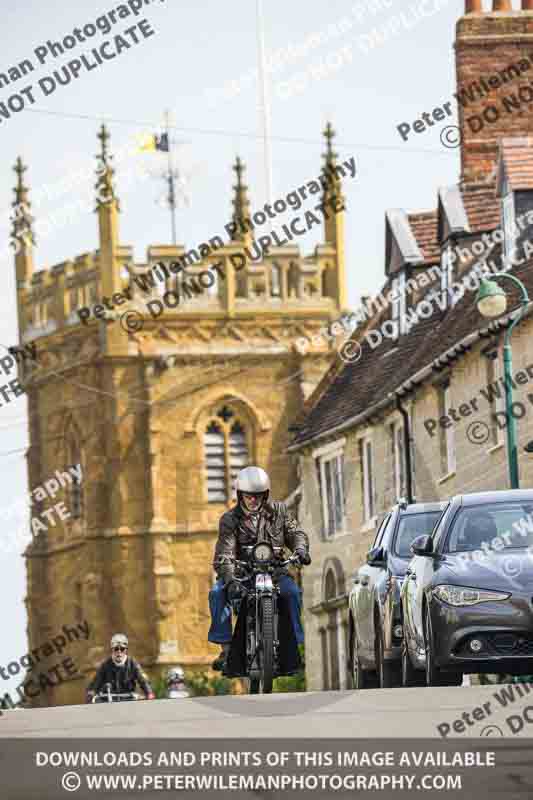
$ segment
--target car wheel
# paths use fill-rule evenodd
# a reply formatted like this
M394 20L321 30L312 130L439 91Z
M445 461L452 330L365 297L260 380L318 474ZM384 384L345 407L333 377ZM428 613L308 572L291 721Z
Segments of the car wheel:
M463 678L462 672L444 672L439 669L435 663L433 648L433 638L429 608L430 607L426 607L424 619L424 634L426 657L426 662L425 677L427 686L460 686L462 682Z
M383 631L381 627L378 627L376 633L376 664L379 680L379 684L380 688L394 688L402 685L401 663L384 660L384 650Z
M364 670L360 662L358 653L357 636L355 629L354 629L352 641L352 669L353 685L355 690L361 690L371 688L377 688L378 684L378 677L376 673L372 671Z
M402 641L402 657L401 661L402 685L404 687L425 686L425 676L424 672L415 669L412 664L411 660L408 653L406 635L405 637L405 629Z

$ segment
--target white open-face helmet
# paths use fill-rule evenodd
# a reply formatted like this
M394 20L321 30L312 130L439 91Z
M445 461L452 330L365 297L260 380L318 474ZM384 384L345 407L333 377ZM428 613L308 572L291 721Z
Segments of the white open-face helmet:
M114 634L111 640L112 661L118 666L123 666L127 661L128 639L126 634Z
M238 500L242 505L242 493L251 494L260 496L261 500L260 509L268 499L270 488L270 480L268 475L262 468L255 466L249 466L239 472L235 482L235 487Z
M167 686L175 682L184 682L185 678L184 672L181 667L177 666L169 669L166 676Z

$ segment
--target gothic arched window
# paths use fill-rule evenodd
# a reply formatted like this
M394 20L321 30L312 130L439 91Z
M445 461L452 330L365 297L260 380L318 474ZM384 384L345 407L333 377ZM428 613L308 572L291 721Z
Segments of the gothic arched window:
M67 508L72 519L79 519L83 517L84 511L84 494L82 486L83 475L81 451L78 442L78 435L72 431L68 438L65 472L65 482L70 478L66 491Z
M223 405L209 421L204 434L204 446L206 469L207 499L209 503L227 503L234 495L233 487L237 473L249 464L249 452L245 427L230 407Z

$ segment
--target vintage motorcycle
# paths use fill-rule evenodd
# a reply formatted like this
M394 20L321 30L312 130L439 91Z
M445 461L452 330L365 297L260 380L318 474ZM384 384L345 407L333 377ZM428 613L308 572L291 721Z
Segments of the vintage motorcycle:
M298 557L293 556L285 561L280 559L282 548L273 548L269 542L260 542L252 546L243 548L247 558L236 562L237 571L234 580L240 584L243 591L242 597L234 600L232 605L237 619L227 663L223 674L229 677L247 677L249 694L272 693L274 678L280 675L291 674L298 668L300 662L296 642L288 614L280 614L280 593L278 584L282 568L290 564L300 563ZM287 647L280 647L280 637L283 644Z
M114 693L111 691L112 687L112 683L106 683L104 689L104 690L95 694L92 699L91 703L106 703L128 701L136 701L141 699L140 695L136 694L135 692L121 693Z

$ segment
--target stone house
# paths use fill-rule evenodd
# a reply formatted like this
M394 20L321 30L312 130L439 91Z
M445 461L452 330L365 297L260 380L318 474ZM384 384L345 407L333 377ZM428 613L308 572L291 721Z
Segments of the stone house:
M303 577L308 685L312 690L350 687L349 660L351 630L346 606L353 574L372 545L380 517L402 496L410 495L420 502L446 499L456 493L508 488L509 479L504 407L502 348L504 333L520 307L521 294L510 280L500 279L508 297L507 311L493 322L481 317L475 304L480 277L498 270L521 280L533 298L533 105L530 101L519 113L505 115L480 129L467 121L528 84L527 73L506 74L511 83L485 81L487 92L474 90L488 77L525 58L533 40L533 11L529 2L515 12L508 3L495 3L491 12L483 12L481 2L466 2L465 15L458 21L455 44L458 92L467 89L473 97L469 107L459 106L461 142L461 177L456 185L437 189L436 210L416 214L393 208L385 213L385 283L380 295L387 301L366 321L362 320L308 401L289 451L300 463L300 521L311 534L313 563ZM523 450L533 438L533 303L529 303L512 337L514 409L518 428L518 452L521 486L533 485L533 454Z

